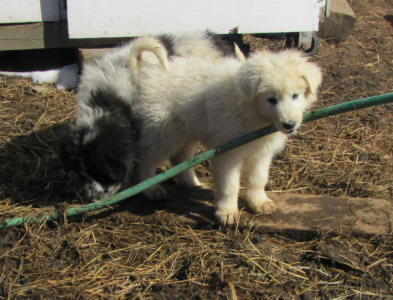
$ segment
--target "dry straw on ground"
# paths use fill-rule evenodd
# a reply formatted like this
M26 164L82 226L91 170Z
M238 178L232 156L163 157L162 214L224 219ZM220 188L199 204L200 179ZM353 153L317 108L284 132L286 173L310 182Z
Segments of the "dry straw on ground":
M140 196L116 207L73 219L9 229L0 231L0 298L36 299L89 299L94 298L113 299L292 299L370 299L393 298L393 236L362 236L341 233L261 232L254 228L219 230L211 226L210 216L204 216L206 225L198 227L186 226L177 220L164 220L159 213L167 208L167 203L158 203L145 210L137 206L146 202ZM74 204L84 204L84 199L77 194L80 188L77 177L64 171L55 155L58 140L66 123L72 121L75 109L74 92L60 92L49 86L32 84L29 80L0 77L0 218L28 215L54 209L62 209ZM272 167L268 190L357 197L393 199L393 106L377 107L305 124L299 135L291 139L285 151L276 158ZM357 17L356 29L346 42L338 45L331 41L322 41L320 50L314 59L320 64L325 74L318 108L340 102L390 92L393 85L393 29L383 16L393 13L392 3L388 1L352 1ZM199 198L204 192L211 199L211 190L184 193L169 182L170 197L179 201ZM280 47L280 42L246 37L253 47ZM209 187L210 181L209 163L197 168L198 174Z
M95 297L108 298L171 299L175 298L194 299L207 299L237 297L243 299L294 297L341 299L350 296L370 296L381 297L392 294L392 238L364 238L341 235L327 235L311 237L304 241L298 241L275 235L264 235L251 231L240 232L236 231L220 232L216 230L200 230L169 222L149 224L142 221L129 222L120 215L111 216L111 224L101 225L96 222L88 222L58 225L53 225L51 230L41 223L21 231L10 230L4 238L5 244L14 244L0 256L8 273L3 272L0 278L4 286L4 296L13 295L28 298L37 295L60 298L88 298Z

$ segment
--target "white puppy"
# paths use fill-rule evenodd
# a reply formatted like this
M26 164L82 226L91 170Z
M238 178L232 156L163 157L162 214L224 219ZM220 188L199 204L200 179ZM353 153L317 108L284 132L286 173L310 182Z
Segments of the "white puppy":
M272 213L275 209L275 205L265 192L269 168L273 155L283 148L288 134L295 133L302 121L303 114L316 99L317 91L321 81L321 70L298 51L288 50L276 53L259 52L244 61L227 58L212 63L198 57L176 58L171 61L167 72L157 67L142 67L138 73L139 88L137 100L132 103L132 111L140 120L140 138L137 144L137 157L140 181L153 176L158 165L168 159L175 165L193 156L199 141L210 149L251 131L272 124L280 131L247 144L213 159L212 165L216 194L216 216L222 224L231 224L235 222L238 214L238 194L241 176L243 174L246 190L246 199L251 210L257 213ZM200 184L191 168L177 177L179 184L195 186ZM148 198L157 199L165 197L165 190L158 185L144 192Z

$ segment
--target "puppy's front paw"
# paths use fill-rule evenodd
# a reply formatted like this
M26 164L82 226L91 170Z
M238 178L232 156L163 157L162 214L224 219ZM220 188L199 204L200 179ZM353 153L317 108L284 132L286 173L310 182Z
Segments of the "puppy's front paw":
M247 191L247 200L249 207L254 213L258 213L268 215L273 214L276 210L276 206L274 202L269 198L266 195L264 191L262 192L264 193L253 192L249 191L248 193Z
M254 202L252 204L250 201L249 205L249 208L255 213L269 215L273 214L276 210L276 206L272 200L267 198L263 201L259 202L258 204Z
M235 224L238 220L239 214L239 212L237 208L218 208L215 213L215 215L219 223L223 225L231 225Z
M144 191L144 195L150 200L162 200L166 198L167 198L167 193L165 189L159 185L152 188L148 189Z
M264 202L260 205L259 210L258 212L263 214L268 215L273 214L276 210L277 209L275 203L270 199L268 199L268 200Z

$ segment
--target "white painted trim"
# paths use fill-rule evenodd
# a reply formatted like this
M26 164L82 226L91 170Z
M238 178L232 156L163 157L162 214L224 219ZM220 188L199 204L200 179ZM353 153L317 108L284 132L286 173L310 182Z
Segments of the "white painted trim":
M61 2L64 0L0 0L0 23L24 23L37 22L54 21L58 21L65 18L64 13L61 16L62 6L64 12L64 4Z
M125 37L171 32L209 29L218 33L228 33L231 29L238 27L239 33L263 33L286 32L318 31L320 0L203 0L167 0L163 1L151 0L138 1L120 0L67 0L69 34L71 38Z

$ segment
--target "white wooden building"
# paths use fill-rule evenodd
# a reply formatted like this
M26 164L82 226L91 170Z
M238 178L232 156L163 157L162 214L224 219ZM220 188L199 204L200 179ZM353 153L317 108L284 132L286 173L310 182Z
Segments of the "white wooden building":
M58 47L82 47L95 41L99 43L110 43L125 38L149 34L156 34L170 32L208 29L214 32L224 34L235 28L241 33L278 33L301 32L310 33L318 30L320 14L320 9L326 5L326 0L196 0L168 0L164 1L148 0L140 1L122 0L0 0L0 50L49 48Z

